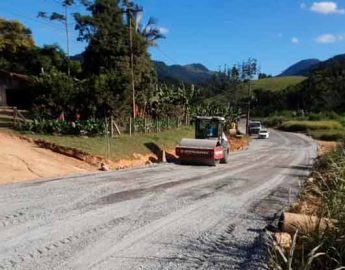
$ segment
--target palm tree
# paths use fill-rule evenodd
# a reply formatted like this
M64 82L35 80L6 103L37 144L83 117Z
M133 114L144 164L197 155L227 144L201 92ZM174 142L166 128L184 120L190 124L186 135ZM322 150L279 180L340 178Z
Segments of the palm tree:
M127 23L130 29L134 28L135 32L144 38L148 46L157 46L156 40L160 39L164 39L165 37L163 33L161 28L157 26L157 20L151 16L145 26L142 26L141 21L142 23L143 13L144 11L142 7L130 0L124 0L124 4L125 12L127 16Z
M56 1L59 3L63 6L64 10L64 14L56 13L58 12L52 12L49 16L46 12L40 11L37 16L38 17L51 20L52 21L57 21L63 23L65 29L66 41L67 64L67 72L70 77L70 49L69 30L69 26L68 28L69 22L69 18L68 9L75 4L75 0L63 0L61 1Z

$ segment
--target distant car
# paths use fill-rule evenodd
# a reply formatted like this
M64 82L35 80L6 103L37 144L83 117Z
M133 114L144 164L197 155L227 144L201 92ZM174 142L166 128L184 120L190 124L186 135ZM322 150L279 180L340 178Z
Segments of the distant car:
M261 129L258 134L258 138L261 139L267 139L269 138L269 134L268 130L264 129Z

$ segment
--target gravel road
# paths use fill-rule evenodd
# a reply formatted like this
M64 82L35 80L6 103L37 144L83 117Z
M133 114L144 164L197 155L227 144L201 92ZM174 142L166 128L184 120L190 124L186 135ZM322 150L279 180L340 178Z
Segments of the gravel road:
M258 140L254 139L249 149L231 155L229 164L217 167L185 166L174 164L165 164L149 167L107 173L93 174L43 181L29 182L0 186L0 269L264 269L264 248L262 244L262 231L272 214L288 203L289 198L295 194L299 183L308 173L316 154L316 144L309 138L301 135L271 131L271 138L267 140Z

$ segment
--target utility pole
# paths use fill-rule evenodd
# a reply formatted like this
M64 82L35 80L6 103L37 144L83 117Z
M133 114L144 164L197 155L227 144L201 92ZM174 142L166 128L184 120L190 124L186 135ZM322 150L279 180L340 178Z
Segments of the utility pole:
M247 109L246 126L246 134L248 135L250 131L249 128L250 115L251 103L251 81L249 78L248 82L249 80L248 91L248 100Z
M133 119L137 118L136 117L136 109L135 92L135 87L134 68L134 63L133 44L133 40L132 25L132 21L131 16L132 15L128 14L129 20L129 30L130 48L130 53L131 77L132 95ZM126 11L129 12L129 10Z
M67 54L67 73L69 77L70 75L70 55L69 38L68 20L68 6L65 2L64 6L65 12L65 18L64 22L65 26L66 40L67 46L66 44Z
M247 108L246 127L246 133L248 134L250 133L249 124L250 119L251 101L251 81L258 72L257 64L257 60L252 58L249 58L248 60L242 63L241 72L242 70L242 78L246 81L248 82L248 99Z

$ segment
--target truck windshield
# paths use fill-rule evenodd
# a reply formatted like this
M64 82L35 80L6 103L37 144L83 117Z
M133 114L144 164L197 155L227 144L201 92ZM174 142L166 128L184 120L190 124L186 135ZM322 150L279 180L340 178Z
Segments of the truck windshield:
M250 123L250 127L259 127L262 125L259 123Z
M196 123L196 138L201 139L211 138L215 138L218 137L218 123L213 121L207 121L203 120Z

